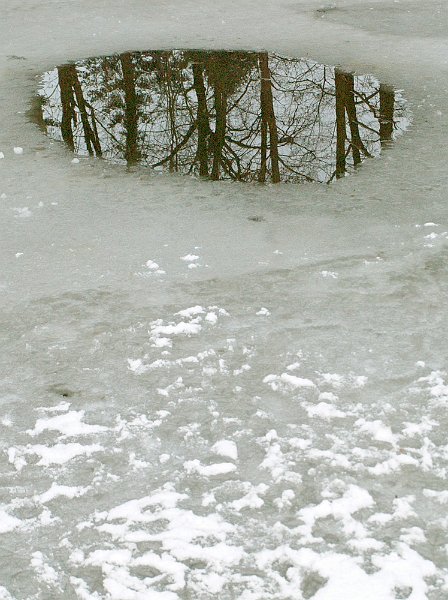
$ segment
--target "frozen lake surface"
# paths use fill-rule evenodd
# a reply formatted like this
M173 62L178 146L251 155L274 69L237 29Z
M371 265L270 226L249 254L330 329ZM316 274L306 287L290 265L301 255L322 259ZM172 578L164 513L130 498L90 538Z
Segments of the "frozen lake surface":
M447 188L448 78L447 8L443 2L334 2L330 11L319 2L241 0L237 2L112 0L97 6L85 0L5 0L0 10L0 263L0 409L0 599L5 600L208 600L300 600L441 600L448 595L447 295L448 249ZM210 181L87 158L74 163L72 152L45 136L28 114L41 74L71 60L151 48L264 50L372 75L403 93L412 112L412 127L377 159L366 161L357 173L330 185L284 185Z

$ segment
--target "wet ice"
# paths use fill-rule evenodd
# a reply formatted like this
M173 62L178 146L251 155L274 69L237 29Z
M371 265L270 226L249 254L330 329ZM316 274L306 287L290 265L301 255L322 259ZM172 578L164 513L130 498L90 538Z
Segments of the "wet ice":
M436 3L406 3L416 34L403 36L388 2L347 5L322 19L302 3L211 5L196 13L188 2L151 5L134 0L132 15L120 1L101 8L80 0L86 20L73 20L73 5L47 3L32 7L29 1L4 6L0 27L7 53L28 57L25 62L0 59L1 175L0 365L1 393L0 597L8 599L73 598L101 600L131 598L315 599L332 600L340 596L394 600L441 600L447 591L446 407L448 400L446 364L446 122L446 41L428 37L428 22ZM35 94L36 76L67 60L149 46L197 45L220 48L269 46L283 56L312 56L322 64L345 64L347 72L370 73L404 90L414 113L413 127L377 161L366 161L355 177L342 178L330 186L247 186L164 175L150 178L145 171L83 158L74 166L71 155L24 119L25 103ZM181 257L194 254L206 268L189 269ZM390 27L379 38L369 33L383 23ZM155 261L166 274L155 274L146 262ZM15 209L25 207L33 213L21 219ZM363 30L354 25L360 10Z

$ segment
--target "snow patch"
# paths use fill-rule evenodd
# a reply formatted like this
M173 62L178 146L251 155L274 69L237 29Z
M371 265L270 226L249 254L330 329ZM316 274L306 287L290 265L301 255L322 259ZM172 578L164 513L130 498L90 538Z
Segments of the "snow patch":
M197 459L193 460L184 462L184 467L187 473L196 473L202 476L207 477L218 476L230 473L236 471L237 467L232 463L217 463L209 465L205 465L201 464L199 460Z
M98 425L92 425L82 422L86 411L82 410L80 411L70 411L66 413L49 418L42 418L37 420L34 429L26 431L31 436L37 436L46 431L58 431L65 437L70 437L82 435L88 435L100 433L106 431L106 427Z
M89 488L80 486L70 486L58 485L57 483L53 482L51 487L45 492L37 496L35 496L35 500L43 504L44 504L53 500L60 497L63 497L71 499L82 496L87 492Z
M315 384L309 379L298 377L285 372L280 375L271 374L264 377L263 383L268 383L273 390L276 391L294 390L300 388L316 388Z
M223 440L218 441L212 446L211 451L221 456L227 457L233 460L238 460L238 451L237 446L235 442L231 440Z

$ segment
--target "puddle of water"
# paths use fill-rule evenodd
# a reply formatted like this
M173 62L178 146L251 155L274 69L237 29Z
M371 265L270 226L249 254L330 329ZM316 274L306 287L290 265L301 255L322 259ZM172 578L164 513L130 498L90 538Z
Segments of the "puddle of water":
M288 58L264 52L184 51L175 50L126 53L105 57L94 58L60 66L42 76L39 90L46 133L54 139L64 141L76 155L100 157L130 166L140 164L156 170L200 176L214 180L228 179L246 182L330 182L355 169L365 158L375 157L409 125L409 117L405 100L400 92L382 84L373 75L357 75L309 60Z

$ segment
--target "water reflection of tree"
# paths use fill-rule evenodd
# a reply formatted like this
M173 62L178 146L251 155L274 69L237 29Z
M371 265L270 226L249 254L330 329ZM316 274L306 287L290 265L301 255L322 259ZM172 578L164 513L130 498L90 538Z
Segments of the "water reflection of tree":
M93 107L86 102L75 65L67 65L58 68L58 79L59 83L62 109L61 129L62 137L68 144L71 149L75 149L75 145L74 130L80 117L82 125L82 132L78 135L82 135L87 150L90 155L95 154L101 156L102 152L97 129L95 116Z
M337 139L336 146L336 165L335 174L337 178L344 176L346 169L347 156L351 150L353 161L355 167L361 163L361 154L365 157L371 157L371 153L367 149L361 138L360 129L364 124L358 121L355 91L354 78L353 74L347 73L335 68L335 75L336 120ZM346 115L348 121L350 137L347 136L347 130Z
M191 173L216 180L224 178L245 181L330 181L343 176L347 170L358 165L363 158L378 155L382 146L392 139L404 111L394 91L368 76L361 77L309 61L284 58L265 53L178 51L127 53L59 67L54 74L49 73L42 91L44 98L44 115L51 134L64 140L74 152L126 161L129 166L138 163L182 173Z
M132 61L132 57L130 53L125 53L120 56L120 66L121 64L123 87L125 96L124 117L124 123L126 142L125 159L128 164L134 164L138 162L140 155L138 144L138 104L135 86L135 72L134 65Z

